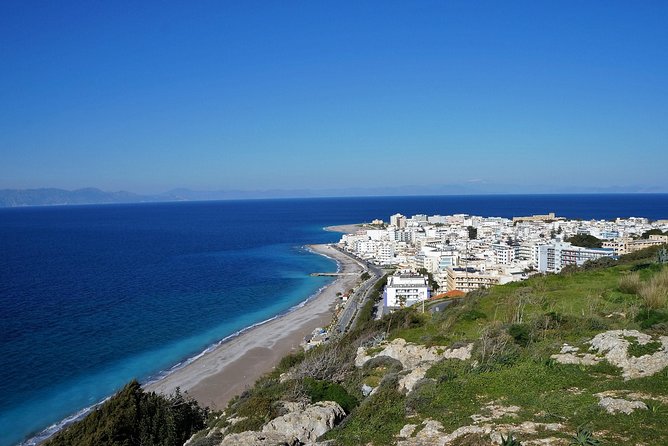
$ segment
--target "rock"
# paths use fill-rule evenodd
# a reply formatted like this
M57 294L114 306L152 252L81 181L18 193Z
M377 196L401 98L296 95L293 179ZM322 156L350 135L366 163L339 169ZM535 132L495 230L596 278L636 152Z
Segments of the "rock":
M623 399L604 396L605 397L600 397L599 406L605 409L609 414L623 413L628 415L635 411L639 409L644 410L648 409L647 405L643 402L634 400L631 401Z
M668 336L659 336L659 342L663 345L656 353L639 357L629 356L628 351L630 343L626 338L634 338L638 344L645 345L652 341L652 337L636 330L612 330L596 335L590 342L590 350L594 350L598 354L580 354L574 348L565 343L559 354L551 355L551 358L562 364L571 364L594 365L598 363L603 359L601 355L611 364L622 369L622 375L626 380L650 376L668 367Z
M373 392L374 388L366 384L363 384L361 390L364 397L368 396Z
M448 434L443 432L443 426L439 422L432 420L426 420L423 422L424 428L413 437L398 441L397 446L444 446L452 444L460 438L470 435L487 436L490 438L490 442L497 444L501 444L501 435L507 435L508 432L513 432L517 434L529 434L534 435L541 431L563 431L564 425L557 423L537 423L529 421L524 422L518 425L511 425L507 424L495 426L491 424L463 426ZM537 445L559 445L564 444L563 439L551 438L533 440L533 443L526 443ZM407 425L403 427L408 431L408 427L414 425Z
M399 380L399 386L400 390L408 392L412 391L416 384L423 378L430 367L436 362L443 359L453 359L466 360L471 358L471 354L473 347L473 343L459 348L448 349L441 347L427 347L411 343L407 343L404 339L398 338L391 342L383 345L381 350L374 354L368 355L369 348L360 347L357 352L355 363L356 367L362 367L369 361L375 358L382 357L388 357L400 362L402 367L408 373Z
M313 442L319 437L331 429L345 416L345 412L339 404L330 401L314 403L306 407L302 410L297 409L285 415L276 418L267 423L262 429L262 433L269 434L279 434L289 438L294 438L303 443Z
M478 424L483 422L487 422L504 417L504 416L517 417L517 413L521 410L519 406L503 406L492 402L484 407L485 411L489 413L485 415L479 414L470 415L475 424Z
M602 360L592 354L585 354L563 353L551 355L551 358L562 364L585 365L596 365Z
M560 352L562 354L570 353L574 353L579 351L579 348L577 347L571 346L568 344L564 343Z
M621 368L623 371L622 375L627 380L654 375L668 366L668 336L660 336L659 341L662 345L660 350L650 355L646 355L639 357L628 356L629 341L625 338L633 337L639 345L645 345L652 341L652 337L636 330L611 330L597 335L589 342L594 350L597 350L600 354L605 354L605 358L613 365Z
M406 375L400 378L398 383L399 385L399 390L408 392L412 391L415 386L425 375L428 370L432 364L431 363L427 364L424 364L416 367Z
M282 434L274 432L272 433L256 432L248 431L240 433L227 435L220 444L220 446L298 446L301 444L299 440L293 437L289 438Z
M356 367L362 367L366 362L375 357L386 356L393 358L401 362L402 366L406 369L411 370L420 364L426 362L433 363L442 359L456 359L465 360L470 359L473 344L469 344L463 347L455 349L446 349L442 347L427 347L411 343L407 343L404 339L398 338L387 344L384 344L384 348L377 353L370 355L367 354L368 349L364 347L360 347L357 352L355 363Z
M418 425L412 424L406 424L400 431L398 435L398 437L403 438L407 438L411 436L415 430L417 426Z
M522 446L564 446L569 445L569 441L563 438L551 437L540 439L522 441Z

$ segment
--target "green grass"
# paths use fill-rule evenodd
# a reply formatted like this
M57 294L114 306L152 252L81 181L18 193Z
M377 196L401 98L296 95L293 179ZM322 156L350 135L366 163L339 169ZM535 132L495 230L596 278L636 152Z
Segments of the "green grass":
M662 420L668 413L666 405L657 401L651 404L652 410L635 412L631 415L609 415L600 408L595 394L612 388L668 396L667 373L639 380L624 381L619 369L604 361L595 366L559 365L549 358L558 351L563 342L578 346L584 351L588 348L586 341L605 329L640 329L643 322L650 318L654 326L666 320L663 312L646 308L639 297L619 290L620 277L634 270L636 262L606 268L577 271L568 275L548 275L479 292L433 317L422 316L423 322L413 327L402 327L389 333L392 340L400 337L412 342L430 345L448 345L461 340L477 340L488 327L495 326L500 339L506 336L513 341L506 353L486 367L472 367L470 363L453 360L442 361L430 369L426 376L433 381L420 386L405 398L405 416L414 415L410 422L430 418L440 421L447 432L472 423L470 416L481 412L481 407L493 401L521 407L520 417L497 420L510 423L531 420L544 423L560 422L569 430L558 435L571 439L579 426L587 422L598 439L606 440L606 444L668 443L668 434ZM355 437L346 423L333 438L341 439L348 435L375 444L388 444L373 435ZM652 280L662 269L652 266L636 272L640 284ZM630 354L637 355L654 353L660 346L657 342L642 346L634 343ZM650 314L647 318L637 318L638 314ZM356 431L360 429L361 424L354 424Z
M628 354L631 356L636 357L640 357L646 355L651 355L659 351L662 347L661 342L655 341L650 342L646 344L642 345L637 342L636 338L625 338L629 341Z

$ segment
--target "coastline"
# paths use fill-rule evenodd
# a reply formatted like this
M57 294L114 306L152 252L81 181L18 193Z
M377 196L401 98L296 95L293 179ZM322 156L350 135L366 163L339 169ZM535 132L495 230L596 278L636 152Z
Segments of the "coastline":
M353 224L335 225L323 228L325 231L342 233L347 234L354 234L358 230L363 228L364 223L357 223Z
M224 409L230 399L242 392L264 374L272 370L281 358L290 353L299 349L304 337L318 327L325 327L331 322L334 307L338 301L337 292L342 293L353 287L363 270L355 260L328 245L308 245L314 253L334 259L338 265L338 273L347 274L339 276L331 283L322 288L317 294L292 310L246 330L206 352L188 364L178 369L161 379L144 385L145 390L166 394L172 393L178 387L202 405L217 409Z

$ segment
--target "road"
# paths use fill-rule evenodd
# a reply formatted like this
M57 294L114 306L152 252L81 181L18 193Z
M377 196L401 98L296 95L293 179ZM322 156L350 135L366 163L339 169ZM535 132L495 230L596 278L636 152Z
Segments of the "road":
M352 258L358 262L370 276L349 298L347 303L339 318L336 329L337 334L343 334L353 326L359 311L370 297L371 290L377 281L382 278L384 273L382 269L341 249L335 245L331 245L336 249Z

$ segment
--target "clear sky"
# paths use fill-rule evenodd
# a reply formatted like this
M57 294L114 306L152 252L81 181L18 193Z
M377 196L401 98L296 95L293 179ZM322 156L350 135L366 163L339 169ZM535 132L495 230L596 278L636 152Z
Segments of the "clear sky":
M85 187L152 193L179 187L203 190L230 189L374 187L449 184L483 181L491 184L654 187L668 192L668 1L350 1L53 1L5 0L0 3L0 188Z

